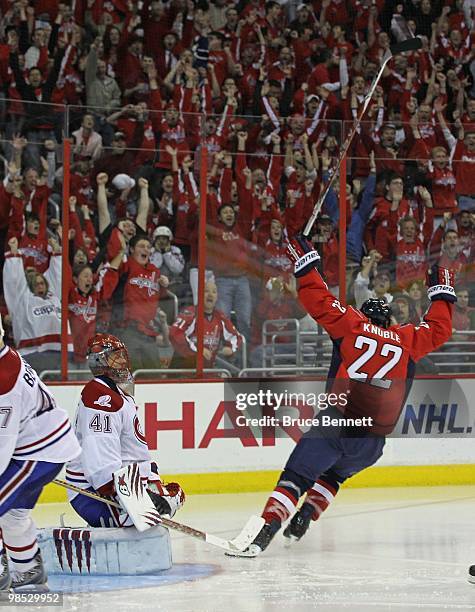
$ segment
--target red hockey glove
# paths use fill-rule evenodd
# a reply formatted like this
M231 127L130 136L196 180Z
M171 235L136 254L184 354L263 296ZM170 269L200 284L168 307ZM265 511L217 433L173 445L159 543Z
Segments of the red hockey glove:
M431 301L442 300L452 303L456 302L457 299L454 288L454 273L450 270L437 265L433 265L427 274L428 296L431 300Z
M294 274L296 277L300 277L306 274L315 268L316 263L320 260L320 257L313 245L303 234L298 234L292 238L287 248L287 253L289 257L294 264Z

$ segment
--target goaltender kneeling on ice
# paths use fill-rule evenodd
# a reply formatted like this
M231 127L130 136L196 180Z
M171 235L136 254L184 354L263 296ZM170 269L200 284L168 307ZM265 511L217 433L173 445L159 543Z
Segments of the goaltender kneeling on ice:
M97 334L88 343L88 364L95 377L83 388L75 417L75 432L82 450L80 455L66 465L66 481L69 486L68 497L73 508L87 524L87 528L45 530L42 535L44 555L49 572L120 574L152 573L172 566L168 531L160 525L162 515L172 517L183 504L185 496L178 483L162 484L156 463L152 461L140 424L134 399L124 388L133 383L127 349L119 339L109 334Z

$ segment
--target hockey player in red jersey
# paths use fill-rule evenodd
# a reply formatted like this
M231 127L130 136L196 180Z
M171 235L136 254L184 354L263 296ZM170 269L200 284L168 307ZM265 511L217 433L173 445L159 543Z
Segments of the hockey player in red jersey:
M113 472L131 463L138 463L142 481L158 511L171 516L181 507L184 501L184 494L178 483L170 483L166 486L161 482L156 463L152 461L137 413L137 407L132 397L120 387L133 382L127 348L119 339L109 334L96 334L88 343L88 364L95 378L86 385L81 394L75 420L75 431L82 449L80 456L67 464L66 480L77 487L112 497L114 496ZM127 527L133 525L127 514L121 514L116 508L77 493L68 493L71 504L77 513L92 527Z
M368 427L352 427L353 422L345 421L340 428L314 427L302 437L291 454L275 488L267 502L262 515L266 522L261 531L247 550L247 556L255 556L264 550L285 521L294 515L283 535L295 539L302 537L312 520L317 520L335 496L341 484L348 478L375 463L382 454L386 436L395 427L411 385L415 368L415 362L447 341L451 337L452 323L452 304L457 300L453 286L453 275L447 270L436 266L430 273L428 279L428 295L432 303L420 325L390 325L391 310L384 300L368 299L359 310L342 305L330 292L315 267L320 258L313 246L302 236L296 236L289 245L289 254L295 263L294 272L298 280L299 299L310 315L328 332L333 342L333 354L328 379L327 391L338 394L346 391L345 400L339 405L322 413L347 419L363 418ZM307 494L299 511L294 514L300 497Z

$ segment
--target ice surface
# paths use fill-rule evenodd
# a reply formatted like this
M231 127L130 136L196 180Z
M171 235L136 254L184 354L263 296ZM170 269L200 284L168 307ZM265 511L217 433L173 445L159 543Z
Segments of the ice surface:
M466 581L467 566L475 563L475 486L374 489L352 489L340 491L333 505L318 523L313 524L303 540L287 548L280 532L261 557L253 559L226 558L219 550L181 534L172 533L174 568L156 577L97 580L51 577L50 589L66 591L64 610L98 610L106 608L112 612L160 610L178 612L297 612L310 609L371 611L388 610L475 610L475 586ZM190 496L176 519L228 539L237 535L251 513L259 513L267 494L253 494ZM66 523L80 523L67 505L40 505L33 513L38 526L58 525L60 513L66 512Z

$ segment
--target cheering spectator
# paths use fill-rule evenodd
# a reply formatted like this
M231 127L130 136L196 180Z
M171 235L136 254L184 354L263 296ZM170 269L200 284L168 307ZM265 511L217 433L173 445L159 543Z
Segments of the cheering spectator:
M121 249L110 263L101 271L100 278L94 284L94 276L92 268L87 264L73 269L72 278L73 282L69 291L68 305L69 315L69 321L71 329L74 349L73 360L76 367L85 366L89 339L95 336L98 305L101 300L109 300L117 283L118 270L126 249L125 239L121 234Z
M376 251L371 251L368 256L363 257L362 265L360 271L357 276L354 283L354 293L357 309L368 299L373 298L384 299L387 303L391 303L392 299L391 293L389 293L391 281L388 273L378 269L378 264L381 260L381 255ZM372 289L369 288L371 274L373 274L372 285Z
M129 245L130 257L119 267L119 275L120 279L116 279L116 286L120 283L120 290L123 294L123 304L116 304L116 311L113 315L116 327L113 334L123 338L124 343L128 346L133 370L143 368L147 369L155 367L159 359L157 345L162 344L164 339L157 329L156 320L160 295L164 295L169 283L167 277L161 275L160 270L150 263L151 244L146 235L139 234L130 240ZM121 311L119 315L117 308Z
M160 270L161 274L166 276L169 280L169 287L172 292L176 284L182 281L181 275L184 269L184 259L179 247L172 245L173 237L172 231L167 226L159 226L154 230L152 238L153 240L153 247L150 262Z
M46 369L60 369L61 333L61 250L58 242L50 241L53 251L49 266L44 275L31 268L24 271L17 238L11 238L8 243L10 250L6 257L3 274L3 279L6 303L12 320L14 340L17 348L21 355L26 357L31 366L38 371ZM68 351L72 351L71 339L68 334Z
M232 323L221 311L216 308L218 297L217 287L212 281L205 284L204 301L204 334L203 347L204 367L213 369L219 356L228 359L238 351L242 342L241 336ZM174 359L175 367L190 368L196 367L197 340L197 330L196 307L190 306L183 310L179 315L176 321L170 329L170 338L177 354ZM229 367L227 361L225 366Z

